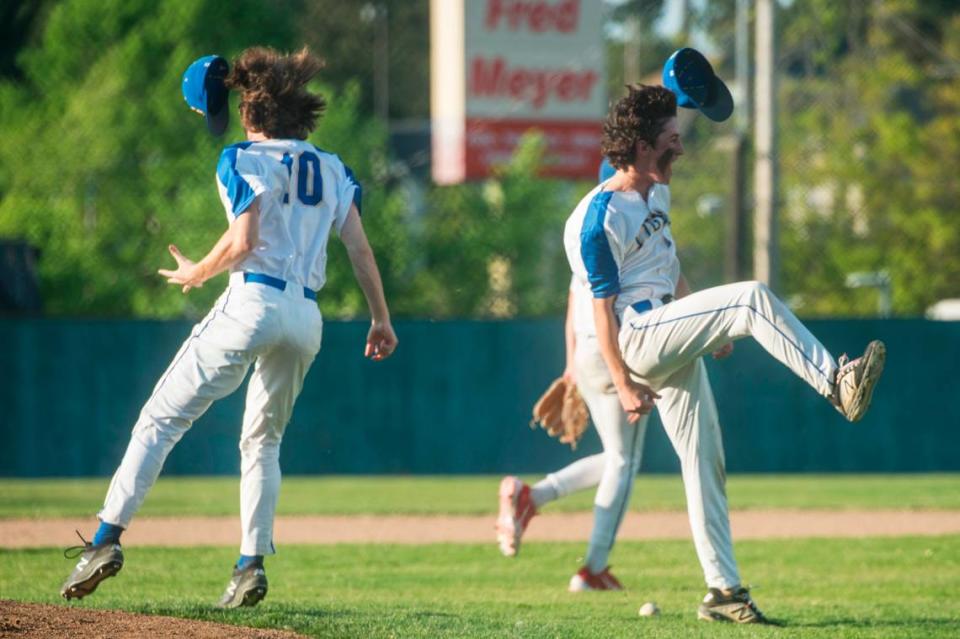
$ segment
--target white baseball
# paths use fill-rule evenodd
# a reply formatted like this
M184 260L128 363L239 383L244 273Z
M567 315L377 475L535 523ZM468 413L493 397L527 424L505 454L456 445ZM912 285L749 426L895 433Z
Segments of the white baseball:
M660 610L655 602L645 602L640 608L638 612L639 616L649 617L659 615Z

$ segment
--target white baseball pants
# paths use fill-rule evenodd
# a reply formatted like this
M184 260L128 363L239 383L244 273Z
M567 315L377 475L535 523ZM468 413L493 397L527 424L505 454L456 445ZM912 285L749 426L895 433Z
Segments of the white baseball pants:
M245 283L234 274L231 283L205 318L195 326L142 409L124 457L111 482L99 520L127 528L159 474L169 451L213 402L236 391L253 364L247 392L240 442L241 462L240 508L242 533L241 555L273 554L272 531L281 478L279 463L280 442L305 376L320 347L323 323L316 302L305 298L302 287L289 285L283 291L258 283Z
M601 355L595 336L583 337L578 336L575 355L575 371L578 389L583 397L602 443L603 454L588 459L585 465L591 476L599 475L594 503L594 523L584 563L594 575L606 568L620 526L628 506L635 478L640 467L647 421L643 419L631 425L621 405L606 364Z
M718 416L712 392L701 357L736 339L751 336L772 355L825 397L832 392L836 363L830 354L781 301L759 282L743 282L700 291L641 315L627 308L619 336L623 358L635 378L649 385L661 395L657 405L665 429L680 459L694 544L709 587L725 588L741 584L733 553L725 489L725 464Z
M537 507L576 491L597 486L595 501L594 522L585 562L591 572L598 573L605 568L619 528L628 505L633 483L641 461L646 421L635 425L628 423L605 363L599 351L596 336L577 335L574 364L577 386L587 405L591 418L603 444L604 452L583 458L547 476L533 487L532 497Z

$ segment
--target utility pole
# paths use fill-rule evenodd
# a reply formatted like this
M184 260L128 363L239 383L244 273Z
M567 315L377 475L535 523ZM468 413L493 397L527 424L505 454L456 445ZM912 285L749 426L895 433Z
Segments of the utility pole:
M778 283L778 244L776 147L775 70L775 0L756 0L755 55L756 59L755 90L755 206L754 233L754 277L776 290Z
M389 45L388 8L385 3L376 3L374 8L374 92L375 112L384 123L388 122L389 116Z
M746 238L747 203L746 192L746 166L747 132L749 124L750 103L749 82L749 10L750 0L737 0L736 9L736 18L735 67L736 71L737 103L735 109L735 129L732 148L732 181L731 196L726 227L726 243L724 271L725 281L732 282L747 279Z
M624 56L623 60L624 70L624 84L631 85L640 82L640 49L639 45L640 39L640 21L638 15L632 15L627 18L625 25L626 27L626 38L624 44Z

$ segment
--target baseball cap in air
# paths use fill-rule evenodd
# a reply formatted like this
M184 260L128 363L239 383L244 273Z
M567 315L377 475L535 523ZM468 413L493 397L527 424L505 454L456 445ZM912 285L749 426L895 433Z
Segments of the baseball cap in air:
M208 55L193 62L183 74L182 85L182 92L185 100L190 107L204 115L210 132L216 136L223 134L229 121L228 94L225 82L229 69L227 61L220 56Z
M715 73L708 60L697 50L690 48L681 48L672 54L664 64L662 75L663 85L676 94L678 106L698 110L711 120L721 122L729 118L733 111L734 105L731 93L725 84Z

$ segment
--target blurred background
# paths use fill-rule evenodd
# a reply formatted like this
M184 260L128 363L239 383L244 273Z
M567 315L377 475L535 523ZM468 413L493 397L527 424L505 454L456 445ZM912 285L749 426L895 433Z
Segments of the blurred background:
M202 256L226 226L213 179L219 150L244 136L236 116L223 139L213 139L181 99L180 76L191 60L213 52L230 58L257 43L290 50L306 45L328 62L318 84L330 105L311 141L342 156L364 186L364 222L380 266L402 344L396 358L376 368L359 359L366 306L341 247L334 239L320 307L328 321L324 346L288 433L313 454L285 452L293 472L490 472L545 469L568 454L524 427L531 402L563 364L561 320L570 276L562 246L562 226L575 203L592 187L601 157L595 146L579 174L557 177L550 159L557 136L533 124L483 176L436 181L437 78L431 79L431 37L463 42L463 22L431 23L431 16L463 5L460 0L305 1L301 0L8 0L0 3L0 348L2 376L0 432L16 444L0 454L0 474L106 474L114 468L140 404L189 329L223 289L218 280L185 296L155 273L171 262L165 247L175 241L187 256ZM579 0L538 3L599 22L592 46L569 50L556 64L597 69L602 109L631 82L658 83L665 57L682 45L701 49L733 91L738 110L722 125L688 113L682 118L686 154L674 169L671 219L685 273L694 289L755 277L767 281L835 352L857 352L873 336L888 340L891 360L865 435L846 428L828 406L749 344L724 369L711 365L733 470L960 470L954 391L960 339L960 320L960 179L960 5L954 0ZM242 400L238 395L212 410L190 453L175 451L168 466L176 472L233 472L235 454L211 463L210 450L233 452ZM536 19L509 0L464 0L507 27ZM650 470L672 470L676 465L664 439L649 447ZM53 447L79 431L90 443Z

